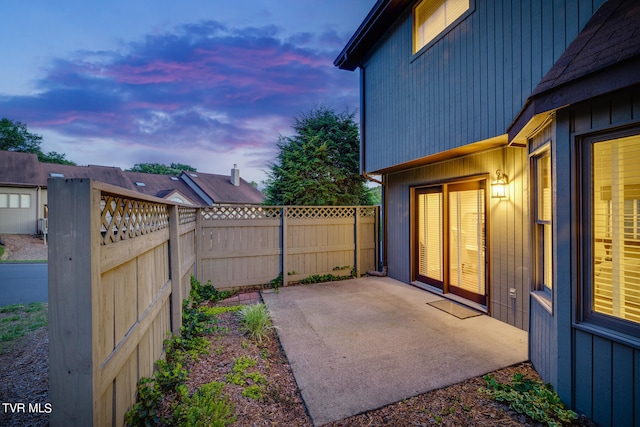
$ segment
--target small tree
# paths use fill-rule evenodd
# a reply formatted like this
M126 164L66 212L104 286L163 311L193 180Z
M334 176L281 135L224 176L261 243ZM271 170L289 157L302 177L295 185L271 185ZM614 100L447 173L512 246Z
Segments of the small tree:
M13 121L3 117L0 121L0 150L30 153L37 153L41 152L40 147L42 140L42 136L28 132L26 125L19 121Z
M67 159L65 153L58 153L54 151L45 154L40 147L42 141L42 136L29 132L26 125L19 121L13 121L3 117L0 121L0 150L29 153L37 154L39 161L47 163L55 163L60 164L75 165L75 163Z
M276 162L272 164L266 183L265 193L266 197L265 204L282 205L347 205L370 204L369 195L364 179L359 173L359 142L358 127L354 120L354 113L344 112L338 115L331 109L321 107L295 119L293 126L295 133L292 137L280 136L277 146L279 151Z
M196 172L196 168L185 164L176 163L172 163L168 166L164 164L156 163L141 163L137 164L127 171L134 172L139 172L153 174L175 175L179 175L183 171L187 171Z

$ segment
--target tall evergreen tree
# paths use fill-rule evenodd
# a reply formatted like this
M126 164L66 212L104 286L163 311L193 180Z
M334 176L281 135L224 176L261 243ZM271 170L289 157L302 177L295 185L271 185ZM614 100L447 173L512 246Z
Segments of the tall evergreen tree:
M265 204L282 205L349 205L370 204L369 195L364 179L359 173L359 136L358 127L354 120L354 113L345 112L338 114L329 108L322 107L313 110L295 119L293 126L295 133L292 137L280 136L277 146L279 151L276 162L272 164L264 190L266 197Z

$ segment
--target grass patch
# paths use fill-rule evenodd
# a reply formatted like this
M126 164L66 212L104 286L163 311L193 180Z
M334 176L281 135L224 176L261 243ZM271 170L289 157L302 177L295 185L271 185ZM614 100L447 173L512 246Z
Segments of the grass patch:
M45 259L46 260L0 260L0 263L11 264L38 264L45 263L49 262Z
M260 304L247 305L241 308L238 312L243 329L247 333L254 339L260 343L261 343L263 338L266 338L271 330L275 328L271 321L265 304L259 303Z
M235 312L241 310L243 306L241 305L235 305L233 306L204 306L198 307L198 311L202 312L208 316L214 317L220 314L231 312Z
M48 303L33 303L29 304L16 304L0 307L0 354L6 352L9 348L12 342L22 337L26 334L47 326L48 307Z

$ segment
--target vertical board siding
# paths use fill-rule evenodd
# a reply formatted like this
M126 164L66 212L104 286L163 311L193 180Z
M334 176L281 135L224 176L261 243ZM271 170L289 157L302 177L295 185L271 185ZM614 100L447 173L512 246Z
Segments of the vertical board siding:
M525 330L529 329L529 296L528 281L529 267L528 254L524 248L528 248L528 214L527 153L525 149L510 147L483 152L444 162L389 174L387 190L388 206L388 275L400 281L410 283L412 279L411 228L412 209L410 197L412 187L476 175L488 174L488 185L495 176L495 170L500 169L507 175L509 197L503 200L490 198L487 208L489 224L487 240L487 254L490 276L487 284L490 289L489 309L492 317ZM516 290L516 299L509 298L509 290L513 286ZM490 184L487 189L490 193Z
M407 9L369 55L364 65L365 70L363 120L366 138L365 168L369 173L419 158L504 134L506 130L538 83L568 46L602 2L567 0L516 2L508 0L475 1L475 11L428 49L416 55L412 53L412 24L411 7Z
M557 372L558 366L557 359L558 349L557 338L558 332L557 330L556 317L545 308L541 304L536 298L530 297L531 311L531 323L529 340L530 346L530 358L534 366L540 375L543 381L557 384ZM528 148L530 153L534 152L545 144L551 141L553 146L554 134L554 127L552 123L549 123L528 140ZM535 248L536 242L531 242L531 256L535 256ZM552 172L552 179L556 180L561 179ZM553 209L559 209L554 198ZM558 283L557 276L554 276L554 283ZM556 213L553 218L558 218ZM557 237L554 239L557 245ZM551 161L555 161L555 156ZM528 173L526 170L522 173ZM535 194L530 197L534 198ZM527 177L524 181L528 181Z
M573 346L566 348L558 348L558 384L570 383L572 392L563 392L564 387L558 387L561 398L572 405L575 410L586 415L602 426L640 426L640 348L620 342L604 328L599 328L597 333L591 328L583 328L579 323L570 327L567 337ZM564 178L568 181L567 185L558 188L557 200L577 200L572 192L576 185L571 182L576 180L579 163L570 168L565 164L576 158L576 136L640 123L640 90L635 90L614 94L563 109L557 113L557 130L553 153L558 161L562 159L565 170ZM573 318L572 307L577 307L578 302L573 299L580 291L579 275L572 270L580 261L577 256L571 254L571 241L580 244L579 228L575 228L571 238L564 241L565 246L563 250L558 249L558 276L571 277L572 289L567 291L568 296L556 304L558 318L568 319ZM559 329L557 339L560 344L565 335Z

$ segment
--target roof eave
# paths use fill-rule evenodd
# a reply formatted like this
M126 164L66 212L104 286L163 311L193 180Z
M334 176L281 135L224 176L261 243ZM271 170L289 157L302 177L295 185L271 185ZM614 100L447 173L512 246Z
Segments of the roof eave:
M361 65L361 60L386 31L392 23L408 5L412 3L412 0L378 0L346 45L334 61L334 66L346 70L353 71Z

